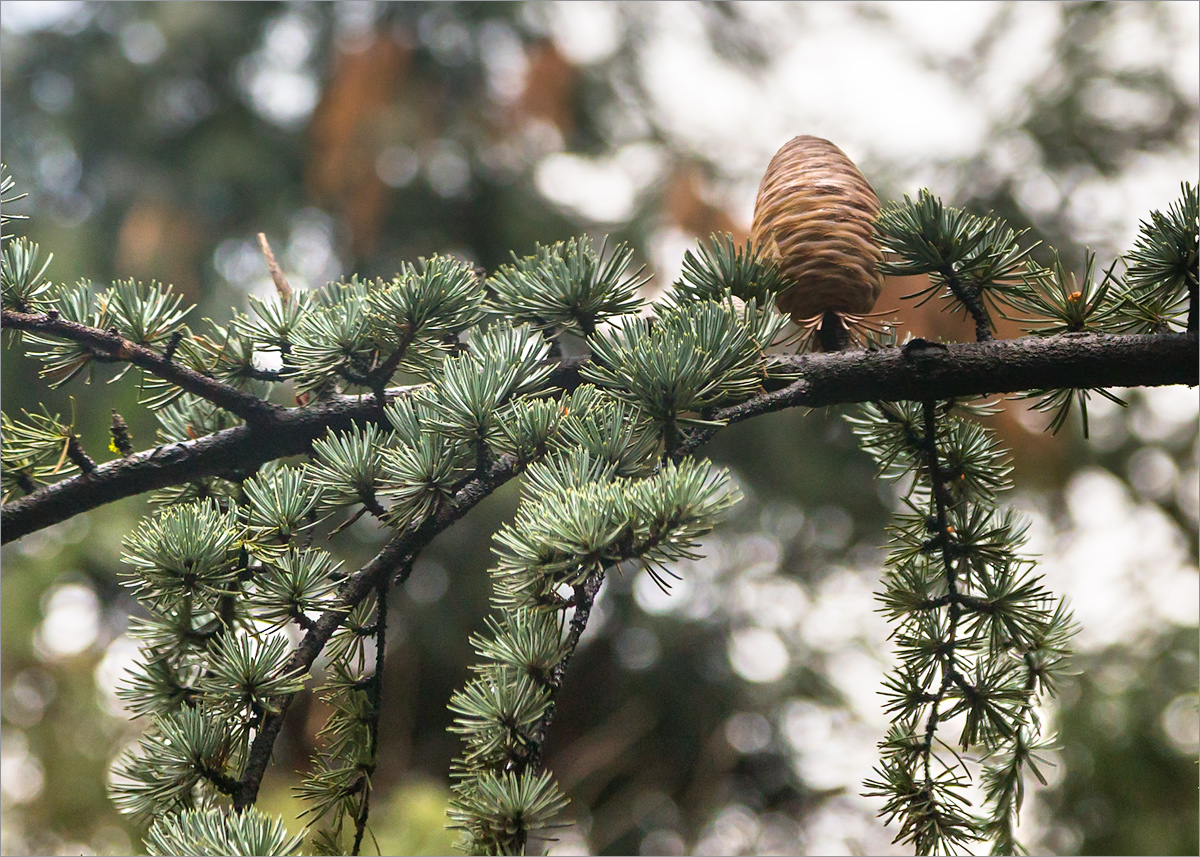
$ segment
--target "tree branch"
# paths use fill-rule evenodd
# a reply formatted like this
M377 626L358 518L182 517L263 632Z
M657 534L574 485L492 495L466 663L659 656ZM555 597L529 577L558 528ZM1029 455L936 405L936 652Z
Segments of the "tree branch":
M1127 387L1198 383L1200 353L1195 335L1131 335L1067 334L1058 336L941 345L917 340L905 347L787 356L779 362L800 376L738 405L718 410L712 418L731 423L791 407L819 407L852 402L942 399L1037 389ZM0 513L0 540L3 544L106 503L151 490L238 469L251 471L267 461L306 452L327 429L340 430L380 418L375 398L343 396L329 402L280 412L267 426L240 426L187 443L173 444L100 465L92 473L69 478L5 505ZM553 385L569 390L578 386L580 359L564 360L551 378ZM678 447L676 458L691 453L715 434L715 428L691 432ZM388 391L389 400L415 388Z
M1179 335L1114 335L1082 333L969 343L938 344L917 340L904 347L834 354L815 354L784 357L782 363L799 371L801 378L791 385L791 393L771 402L767 411L796 406L816 407L867 401L915 401L1018 392L1034 389L1130 387L1184 384L1195 386L1199 381L1197 338ZM747 403L720 411L724 420L737 421Z
M505 455L496 459L488 473L466 483L438 513L393 536L376 556L365 566L342 581L334 606L327 610L313 623L281 672L285 674L295 671L307 673L329 640L353 608L363 601L371 591L387 585L390 578L398 585L405 582L417 555L436 536L458 520L498 487L518 474L520 466L515 456ZM265 717L249 751L234 803L235 809L242 810L254 803L285 716L295 695L291 694L274 700L275 713Z
M1200 314L1198 304L1198 273L1193 269L1188 271L1185 279L1188 295L1188 309L1186 326L1187 332L1191 335L1196 335L1200 326Z
M792 407L818 407L868 401L916 401L1019 392L1031 389L1128 387L1184 384L1195 386L1199 381L1197 337L1176 335L1141 335L1068 334L1051 337L1028 337L984 342L941 344L915 340L906 346L876 350L799 355L782 358L781 363L800 374L791 384L707 415L713 420L733 423ZM679 460L709 440L717 431L713 427L693 431L672 456Z
M41 333L86 345L111 360L130 363L211 402L251 423L272 421L284 413L284 409L249 393L244 392L173 361L170 357L126 339L118 334L63 319L52 313L21 313L3 309L2 328Z
M942 646L943 652L937 659L942 673L939 687L931 701L922 747L924 781L923 788L932 790L934 778L931 771L934 739L941 715L940 708L953 681L958 677L955 648L961 607L957 582L957 571L949 550L951 533L946 513L951 504L941 470L937 440L936 402L926 400L922 406L924 430L923 444L926 470L929 477L937 531L948 596L948 624L946 640Z
M98 465L92 472L43 487L27 497L5 504L0 511L0 539L4 544L98 506L148 491L236 471L252 472L265 462L310 451L313 442L330 430L347 430L353 425L379 420L379 408L373 397L342 396L327 402L297 409L280 409L280 416L271 425L243 425L210 434L192 441L167 444ZM388 390L388 400L410 394L416 386Z
M940 272L951 291L970 314L975 324L977 341L981 342L994 340L990 316L984 303L978 286L962 282L952 267L946 266Z
M375 667L368 686L368 692L371 706L368 724L371 766L370 773L374 773L378 759L379 724L382 712L383 677L385 666L388 598L391 582L385 578L376 585L376 616L374 632L376 647ZM359 855L370 811L370 803L373 787L369 779L365 784L360 810L355 819L355 835L351 855ZM401 570L401 575L406 579L411 570L411 565Z
M569 625L562 656L543 685L549 697L547 709L532 732L532 750L524 760L516 763L512 769L519 773L527 768L540 769L545 742L557 712L557 696L562 686L567 670L588 624L595 601L608 573L623 563L643 556L660 543L660 537L656 535L639 544L630 544L627 554L607 562L599 569L590 573L582 583L574 586L572 598L574 609Z
M568 633L564 643L564 652L559 662L555 664L543 685L548 695L548 706L539 721L531 731L531 749L529 755L514 763L513 770L519 773L528 768L538 770L541 766L544 745L557 711L557 698L568 666L586 629L595 600L609 570L620 563L614 562L590 574L582 584L573 587L574 612L568 626Z
M854 401L942 398L1018 390L1064 383L1093 386L1119 386L1197 383L1196 337L1171 336L1106 336L1084 335L1007 341L794 356L782 360L801 376L788 385L717 413L718 418L731 422L796 405L815 406ZM283 411L270 425L243 425L188 443L170 445L105 464L86 474L46 488L3 508L3 539L8 541L119 497L232 469L253 467L272 459L306 451L323 432L378 418L378 400L345 396L314 406ZM335 605L311 624L284 670L307 672L349 612L372 591L393 577L401 584L417 555L430 541L521 469L515 457L507 454L494 460L486 471L467 482L437 514L393 536L371 562L342 582ZM240 810L254 803L283 721L295 695L275 699L275 713L265 717L254 739L233 799ZM578 360L556 372L557 385L569 389L578 384ZM687 437L684 445L697 448L712 433Z

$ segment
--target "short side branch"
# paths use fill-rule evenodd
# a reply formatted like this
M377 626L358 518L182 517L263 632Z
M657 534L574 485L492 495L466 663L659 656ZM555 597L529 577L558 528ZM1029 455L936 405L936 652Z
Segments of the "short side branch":
M520 468L515 456L505 455L496 459L488 473L465 484L437 514L392 537L379 553L365 566L342 582L335 605L326 611L313 623L283 669L282 674L294 672L307 673L333 634L341 625L350 611L374 591L405 582L416 557L433 538L458 520L498 487L517 475ZM285 716L295 695L291 694L274 700L276 712L265 718L251 746L234 801L235 809L242 810L254 803Z
M115 332L106 331L69 321L47 313L21 313L3 309L2 328L41 333L86 345L110 360L130 363L211 402L251 423L271 421L283 413L283 409L254 395L239 390L173 361L170 354L162 354L126 339Z

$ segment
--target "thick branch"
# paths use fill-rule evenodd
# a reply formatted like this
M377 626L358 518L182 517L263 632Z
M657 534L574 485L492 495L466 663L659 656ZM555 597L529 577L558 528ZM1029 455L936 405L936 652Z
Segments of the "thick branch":
M1196 386L1200 378L1196 337L1171 335L1120 336L1096 334L1067 334L1058 336L943 345L917 340L905 347L784 357L781 363L795 370L800 377L786 386L708 415L713 420L733 423L792 407L817 407L868 401L920 401L1069 387L1092 388L1179 385ZM708 441L717 430L708 428L692 432L672 457L680 459Z
M6 543L112 501L169 486L237 471L252 472L267 461L309 452L313 442L330 430L346 430L353 425L379 420L380 411L374 398L344 396L329 402L303 408L280 410L280 417L268 426L242 425L189 441L167 444L99 465L91 472L44 487L30 495L4 505L0 513L0 539ZM414 388L399 388L389 391L389 400L409 393Z
M909 345L903 348L800 355L782 358L783 364L800 374L794 382L715 413L714 418L732 423L793 406L816 407L864 401L923 400L1063 387L1104 388L1198 383L1198 353L1196 336L1070 334L973 343ZM267 427L242 426L183 444L170 445L98 466L93 473L67 479L5 505L0 513L0 537L5 543L103 504L147 491L236 469L253 469L267 461L308 451L327 428L336 430L379 419L375 399L345 396L328 403L284 411ZM551 380L554 385L570 390L579 384L579 360L564 361ZM690 433L676 454L681 456L695 450L712 436L713 430Z
M1127 387L1185 384L1195 386L1199 380L1197 338L1177 335L1111 335L1082 333L969 343L936 344L920 340L903 347L845 353L800 355L783 359L784 365L794 367L802 375L786 395L781 390L767 411L796 406L821 407L835 404L870 401L915 401L1018 392L1034 389ZM738 421L743 404L726 410L721 418Z
M130 363L211 402L251 423L271 421L283 413L283 409L254 395L239 390L173 361L170 357L126 339L114 332L105 331L60 318L55 314L17 312L3 309L2 328L36 332L79 343L112 360Z

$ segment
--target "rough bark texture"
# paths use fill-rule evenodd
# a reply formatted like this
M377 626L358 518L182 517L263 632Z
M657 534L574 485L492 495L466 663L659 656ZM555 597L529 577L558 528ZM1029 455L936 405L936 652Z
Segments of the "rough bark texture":
M777 382L763 394L713 414L715 419L733 422L794 406L817 407L852 402L942 399L963 396L1070 387L1089 388L1198 384L1198 355L1196 335L1132 335L1068 334L1059 336L944 345L917 340L904 347L783 357L781 363L799 375L792 383ZM5 543L107 503L158 488L237 470L252 470L272 459L304 453L326 432L380 419L380 409L374 397L347 397L302 408L282 410L266 422L236 427L190 442L167 445L96 466L92 472L56 483L5 505L0 513L0 539ZM579 359L563 361L551 380L559 387L572 390L578 383ZM691 437L678 454L686 454L712 435L710 431Z

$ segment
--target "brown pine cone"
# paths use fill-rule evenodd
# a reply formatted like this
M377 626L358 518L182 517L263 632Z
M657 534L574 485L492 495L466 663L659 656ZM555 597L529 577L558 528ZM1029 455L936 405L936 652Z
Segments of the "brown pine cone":
M807 135L794 137L774 155L759 187L750 240L767 256L778 261L783 275L793 284L777 296L777 307L798 323L830 314L859 316L871 312L883 286L876 266L884 254L875 240L873 224L880 210L879 199L859 169L838 147L824 139Z

